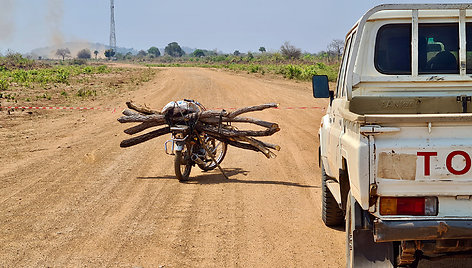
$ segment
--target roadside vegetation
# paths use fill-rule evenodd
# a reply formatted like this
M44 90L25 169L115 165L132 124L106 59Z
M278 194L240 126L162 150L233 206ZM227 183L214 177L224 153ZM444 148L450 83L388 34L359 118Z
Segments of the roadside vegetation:
M112 61L116 61L141 64L148 67L195 67L225 69L231 71L262 75L270 74L290 79L306 81L311 80L313 75L326 75L331 83L336 81L344 43L340 40L334 40L327 46L327 50L316 53L303 52L298 48L288 42L283 43L278 51L268 51L262 46L256 48L256 52L250 52L243 53L237 50L230 54L224 54L215 50L196 49L191 53L186 53L177 42L171 42L163 50L154 45L147 50L142 50L136 53L119 54L111 48L101 52L84 48L75 55L66 47L57 49L55 55L57 60L42 59L34 60L15 53L10 53L6 56L0 57L0 102L17 103L28 105L47 102L51 105L60 103L64 104L76 102L86 99L96 99L102 96L119 93L124 89L128 90L150 80L156 70L149 68L113 68L106 64ZM101 60L97 57L101 53Z
M144 82L148 82L156 71L149 68L113 68L106 65L88 62L82 59L75 59L64 61L57 61L33 60L25 58L19 54L10 54L0 58L0 101L2 105L16 103L23 105L52 105L57 104L66 105L79 102L85 99L90 100L132 89Z
M212 51L201 49L196 49L190 54L185 54L177 42L172 42L165 49L163 57L157 47L151 47L148 51L140 50L136 56L129 53L125 55L117 53L115 56L117 60L141 63L150 67L192 67L215 68L251 73L255 73L263 75L268 74L280 75L288 79L304 80L306 81L311 80L313 75L327 75L330 82L336 81L339 64L343 46L343 42L339 40L333 40L329 45L327 51L322 51L318 53L305 53L288 42L285 42L277 52L267 52L265 47L259 47L258 52L252 52L242 53L236 49L232 54L221 54L216 51Z

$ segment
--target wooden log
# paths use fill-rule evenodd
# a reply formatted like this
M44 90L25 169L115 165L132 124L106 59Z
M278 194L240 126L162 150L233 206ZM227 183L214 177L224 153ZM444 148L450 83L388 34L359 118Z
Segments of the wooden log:
M139 144L154 138L170 133L170 129L169 127L165 127L139 136L124 140L120 143L120 147L124 148Z
M239 137L235 140L242 141L244 141L255 147L268 158L274 158L277 156L267 148L259 141L253 138L247 137Z
M275 144L273 144L265 142L259 140L257 140L261 143L266 147L272 149L279 151L280 151L281 147L279 145Z
M242 117L237 117L233 118L227 117L222 117L221 123L222 122L235 122L248 123L252 123L263 127L270 128L276 128L279 126L275 123L269 122L257 119ZM206 123L217 124L218 124L220 120L219 117L217 118L204 118L200 120L204 122Z
M233 118L244 113L256 111L260 111L269 108L274 108L278 107L278 104L274 103L270 103L268 104L264 104L255 106L245 107L238 109L230 113L229 113L228 117Z
M261 150L257 147L251 144L241 142L239 142L244 140L240 138L242 137L228 138L223 136L219 134L209 133L207 133L207 135L216 139L220 141L224 142L228 144L242 149L246 149L261 152ZM265 147L266 147L280 151L280 147L281 146L263 142L254 138L250 138L255 141L256 141ZM271 152L268 154L273 154L275 157L276 155Z
M158 122L154 121L149 121L151 122L144 122L140 124L124 130L124 133L131 135L138 133L152 127L163 125Z
M135 112L128 109L124 109L122 112L123 115L127 116L131 116L142 115L140 114Z
M273 128L269 128L265 130L256 131L250 130L241 130L227 129L224 125L221 129L217 126L209 125L197 124L197 130L199 130L208 133L218 133L224 136L229 137L250 136L269 136L279 131L281 129L277 127Z
M212 133L208 133L207 135L214 138L218 140L226 143L233 146L243 149L252 150L257 152L259 149L249 144L245 143L237 142L236 140L229 138L216 134Z
M158 111L156 111L149 108L148 107L135 104L132 102L126 102L126 104L128 108L139 112L143 114L149 115L154 114L162 114Z
M157 115L159 114L151 115L145 115L135 114L133 115L129 115L118 118L118 121L121 123L141 122L149 122L154 121L158 123L162 123L162 124L166 123L164 115Z

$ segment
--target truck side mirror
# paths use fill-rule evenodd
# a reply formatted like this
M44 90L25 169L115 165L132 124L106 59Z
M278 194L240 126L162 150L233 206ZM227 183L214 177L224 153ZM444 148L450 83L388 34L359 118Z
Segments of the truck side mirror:
M333 98L333 92L330 92L329 89L328 77L325 75L314 75L312 79L313 93L314 98L330 98L331 101Z

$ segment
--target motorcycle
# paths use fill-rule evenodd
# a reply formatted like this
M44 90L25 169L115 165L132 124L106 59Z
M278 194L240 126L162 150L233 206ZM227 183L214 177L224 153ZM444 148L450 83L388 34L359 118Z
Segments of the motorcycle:
M165 150L167 155L175 155L174 163L175 175L180 182L189 180L191 170L196 164L202 171L209 171L214 169L217 167L224 173L219 165L223 160L227 151L227 144L196 130L193 128L194 122L186 121L173 122L169 119L168 122L172 136L172 139L165 142ZM193 109L198 109L201 111L205 111L206 109L203 105L193 100L184 99L186 105L193 105ZM169 152L168 144L170 143L172 144ZM179 108L179 112L183 114L182 110ZM173 112L172 110L168 112Z

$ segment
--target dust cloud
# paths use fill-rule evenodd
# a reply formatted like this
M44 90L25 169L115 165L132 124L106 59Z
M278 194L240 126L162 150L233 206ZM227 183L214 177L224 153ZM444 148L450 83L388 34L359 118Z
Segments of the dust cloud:
M12 38L12 37L14 30L14 21L13 17L14 7L15 7L14 2L16 0L0 0L0 41L6 41Z
M48 11L46 19L48 25L51 33L51 40L50 42L54 45L60 45L64 43L63 34L61 30L61 25L63 17L64 12L63 5L63 0L48 0L47 7L48 7Z

